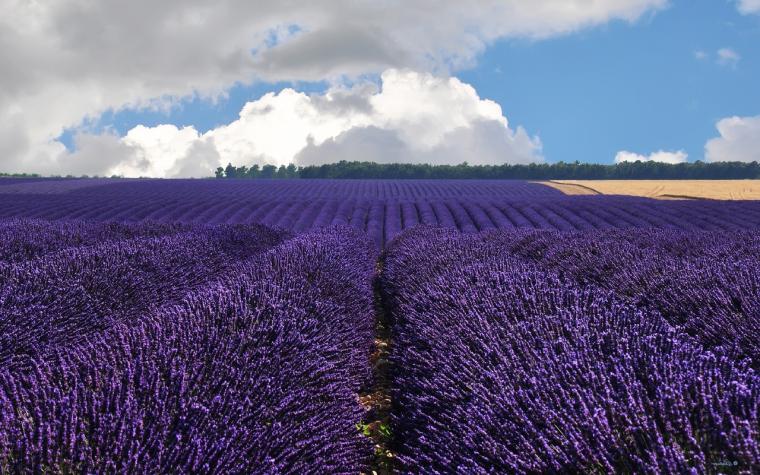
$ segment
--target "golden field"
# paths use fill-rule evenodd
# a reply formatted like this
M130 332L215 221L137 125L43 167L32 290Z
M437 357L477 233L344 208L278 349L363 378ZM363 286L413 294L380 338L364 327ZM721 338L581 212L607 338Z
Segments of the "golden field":
M659 199L703 199L726 200L760 200L760 180L552 180L541 183L555 188L569 195L592 195L597 194L638 196Z

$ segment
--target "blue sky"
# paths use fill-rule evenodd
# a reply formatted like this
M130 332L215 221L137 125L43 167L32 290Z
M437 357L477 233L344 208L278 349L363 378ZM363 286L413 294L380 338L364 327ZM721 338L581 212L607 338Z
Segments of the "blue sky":
M575 161L606 163L625 160L694 161L756 161L760 155L760 0L489 0L467 3L456 0L438 0L433 11L428 0L357 2L350 0L293 0L286 5L278 0L217 0L211 3L178 0L122 2L111 0L82 4L79 0L60 0L52 3L14 3L0 23L0 61L7 66L0 85L0 171L171 177L206 176L219 165L287 164L308 165L344 160L445 164L459 163L488 164Z
M560 38L537 42L519 41L499 41L481 57L477 68L460 73L459 77L475 86L479 93L500 103L513 123L523 124L530 131L540 134L549 160L610 162L617 151L624 149L646 154L662 149L671 150L685 149L694 160L703 158L705 142L716 135L715 125L722 117L760 115L760 19L756 16L741 16L732 3L720 0L689 0L676 2L672 7L632 26L619 22ZM729 47L742 57L735 66L717 64L717 50ZM696 52L708 53L707 58L697 59Z

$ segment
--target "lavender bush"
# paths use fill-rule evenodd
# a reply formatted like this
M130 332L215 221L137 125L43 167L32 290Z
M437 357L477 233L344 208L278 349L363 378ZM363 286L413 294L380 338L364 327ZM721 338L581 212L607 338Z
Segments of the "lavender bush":
M18 219L0 220L0 263L16 262L44 256L48 254L68 248L90 245L102 244L106 242L144 237L158 237L192 230L190 226L179 224L144 223L128 225L120 223L72 221L56 222L22 218Z
M35 360L32 370L22 372L0 371L0 470L9 472L252 473L356 473L365 468L372 448L354 427L364 414L356 394L370 374L368 357L373 341L372 300L373 246L350 228L336 228L297 237L232 269L182 301L139 315L131 325L119 323L74 345L56 348L45 357Z
M707 352L701 344L668 323L657 312L638 309L609 291L590 285L584 287L528 261L513 257L501 242L434 229L421 229L407 233L392 244L386 255L382 283L393 319L394 414L396 447L404 471L433 473L574 472L703 472L716 470L716 464L728 459L747 472L760 463L760 379L751 368L720 353ZM503 238L514 243L519 235Z
M668 321L697 338L708 348L723 347L741 357L749 357L757 369L760 359L760 342L756 335L760 334L760 267L756 256L760 255L760 234L753 232L689 232L650 229L563 234L547 232L527 233L520 239L493 233L491 246L503 246L518 255L532 260L581 284L592 284L609 289L640 307L658 310Z
M146 311L153 306L181 298L191 289L213 278L219 273L229 269L234 263L274 246L282 240L284 234L259 226L225 226L207 229L200 229L162 237L130 239L68 249L47 256L43 259L0 265L0 366L22 363L51 346L75 341Z

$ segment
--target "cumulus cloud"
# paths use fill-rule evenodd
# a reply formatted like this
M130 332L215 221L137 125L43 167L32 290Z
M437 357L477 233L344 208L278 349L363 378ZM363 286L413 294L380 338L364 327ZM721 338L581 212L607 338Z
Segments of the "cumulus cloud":
M313 140L297 154L294 161L300 166L326 164L341 160L352 161L359 160L380 163L407 163L458 164L465 161L474 165L524 164L543 161L541 154L541 141L536 137L531 138L521 126L516 131L512 131L499 121L487 120L478 120L467 126L457 128L445 134L439 142L430 147L421 147L414 142L404 140L398 130L379 128L375 126L353 128L318 145Z
M738 7L739 11L743 14L747 14L760 13L760 0L738 0Z
M705 147L705 159L711 162L732 161L747 162L760 161L760 116L753 117L736 117L724 118L717 123L717 127L720 137L709 140Z
M668 0L485 0L476 2L416 0L380 2L282 0L243 1L153 0L59 0L52 2L0 0L0 65L0 123L13 127L12 140L0 144L1 167L9 171L37 171L49 173L71 157L56 139L66 128L77 127L86 118L96 118L108 109L160 107L193 94L213 98L237 82L292 80L334 80L378 73L390 68L407 68L443 74L471 65L488 44L503 37L545 38L616 20L633 22L645 14L667 7ZM133 165L136 170L144 166L138 161Z
M660 150L662 151L654 152L647 156L625 151L621 151L616 154L615 163L632 162L640 161L643 162L659 162L671 164L685 163L688 158L688 154L682 150L674 152L669 152Z
M102 173L129 176L208 176L215 167L231 162L237 164L311 165L346 160L368 160L380 162L424 162L438 164L454 164L466 161L475 164L525 163L542 161L540 139L531 136L521 127L512 130L498 103L480 98L472 87L453 77L445 78L407 70L388 70L381 75L381 89L374 85L359 85L351 88L335 87L323 94L309 95L290 89L268 94L243 106L237 120L200 135L193 127L179 128L170 124L151 127L137 126L118 142L131 153L111 154L120 158L118 163L110 163ZM87 156L98 154L84 150L77 153Z

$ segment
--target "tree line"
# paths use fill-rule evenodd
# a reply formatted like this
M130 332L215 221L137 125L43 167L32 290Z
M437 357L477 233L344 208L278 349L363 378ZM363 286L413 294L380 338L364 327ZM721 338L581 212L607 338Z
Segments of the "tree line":
M258 164L250 167L242 166L236 167L229 163L225 168L219 167L215 170L215 174L216 178L248 178L255 179L260 178L267 179L280 178L278 179L289 178L301 178L300 173L303 168L300 169L293 164L286 166L282 164L279 168L273 165L264 165L260 168Z
M341 161L333 164L299 167L292 164L278 167L273 165L236 167L231 164L216 169L215 178L274 179L294 178L309 179L518 179L522 180L629 179L760 179L760 165L756 162L720 162L708 163L700 161L690 163L670 164L658 162L627 162L611 165L574 162L570 163L565 162L521 165L470 165L465 162L458 165L401 164L380 164L372 162L353 162Z
M294 164L278 166L271 165L235 166L218 167L214 173L216 178L262 179L491 179L550 180L645 179L760 179L760 166L759 162L718 162L710 163L699 161L691 163L669 164L658 162L627 162L611 165L574 162L570 163L562 162L547 164L507 165L470 165L465 162L457 165L401 164L380 164L372 162L353 162L341 161L336 163L314 166L298 167ZM35 173L0 173L0 177L37 178L42 176ZM85 174L79 178L91 178ZM70 175L64 178L75 178Z
M38 174L34 173L6 173L0 172L0 177L21 178L37 178L42 177Z

